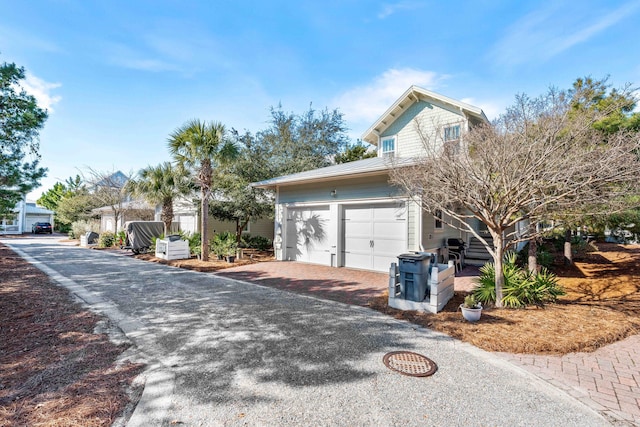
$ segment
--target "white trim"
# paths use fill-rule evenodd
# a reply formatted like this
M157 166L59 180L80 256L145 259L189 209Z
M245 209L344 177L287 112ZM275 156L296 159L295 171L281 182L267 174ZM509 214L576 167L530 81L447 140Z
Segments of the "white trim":
M489 124L489 121L482 109L471 105L413 85L396 100L392 106L387 109L369 129L363 133L361 139L364 141L375 145L378 141L373 137L388 128L391 123L393 123L401 111L405 111L411 105L423 99L438 101L443 104L448 104L462 111L464 117L468 119L467 115L469 114ZM383 129L379 129L382 124Z
M397 151L397 135L392 135L390 136L380 136L379 140L378 157L389 157L393 158ZM384 151L384 142L391 140L393 144L393 150Z

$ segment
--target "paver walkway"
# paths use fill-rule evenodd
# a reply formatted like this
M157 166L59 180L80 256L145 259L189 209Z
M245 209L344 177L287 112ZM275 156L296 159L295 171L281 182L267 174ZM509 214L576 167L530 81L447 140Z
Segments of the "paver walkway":
M528 355L500 353L503 358L522 367L566 392L589 406L614 419L626 421L632 425L640 426L640 335L635 335L623 340L603 347L592 353L573 353L561 356Z
M624 340L604 347L592 353L575 353L562 356L527 355L502 353L495 354L529 371L619 423L640 426L640 335L635 335ZM226 269L217 274L232 278L249 281L293 292L316 295L320 297L350 304L365 306L370 297L379 295L387 289L388 274L344 268L337 268L292 262L271 262L254 264ZM468 267L456 278L455 289L459 291L469 291L473 286L474 275L479 271L474 267Z

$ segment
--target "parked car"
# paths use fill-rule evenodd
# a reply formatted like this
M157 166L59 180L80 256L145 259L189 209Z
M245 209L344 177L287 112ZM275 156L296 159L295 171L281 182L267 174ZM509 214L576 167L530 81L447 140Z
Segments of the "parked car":
M53 230L51 224L47 222L38 222L32 225L32 233L36 234L39 233L47 233L52 234Z

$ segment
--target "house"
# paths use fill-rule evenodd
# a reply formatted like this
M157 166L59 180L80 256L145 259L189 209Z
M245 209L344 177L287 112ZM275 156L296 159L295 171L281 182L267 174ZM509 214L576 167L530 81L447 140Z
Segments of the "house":
M91 213L96 216L100 216L100 232L110 231L114 233L123 229L125 222L132 221L150 221L154 220L154 207L144 201L136 200L127 200L114 206L118 212L116 219L113 207L109 205L93 209Z
M172 224L172 232L180 231L192 233L200 231L200 207L198 203L186 198L182 198L174 201L173 209L174 211L174 218ZM274 235L274 224L272 219L263 218L256 220L251 220L247 225L243 232L254 236L256 235L265 237L272 240ZM227 231L235 233L235 223L228 221L221 221L209 215L208 222L208 228L209 236L213 236L214 234ZM155 213L155 220L159 222L161 213L161 206L157 205Z
M0 234L14 234L31 233L33 224L39 222L49 222L53 227L54 223L54 212L45 208L38 206L33 202L27 202L24 197L16 206L11 214L0 219Z
M274 178L252 184L259 188L273 189L276 195L274 233L274 244L277 260L292 260L338 267L348 267L387 272L391 262L397 262L397 256L408 251L423 250L437 253L445 245L446 239L456 237L468 241L469 235L446 225L442 218L424 212L416 202L412 201L398 188L389 184L389 168L392 158L396 165L409 164L418 156L425 154L418 128L432 140L444 144L457 144L461 134L476 125L489 122L484 112L479 108L412 85L363 135L362 140L377 147L377 157Z

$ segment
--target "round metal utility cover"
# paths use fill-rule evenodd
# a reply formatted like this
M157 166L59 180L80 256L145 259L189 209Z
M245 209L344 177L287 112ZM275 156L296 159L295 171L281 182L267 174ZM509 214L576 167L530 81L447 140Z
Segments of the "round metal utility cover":
M419 354L407 351L394 351L386 354L383 358L383 363L390 369L405 375L417 377L424 377L432 375L437 371L437 364L425 356Z

